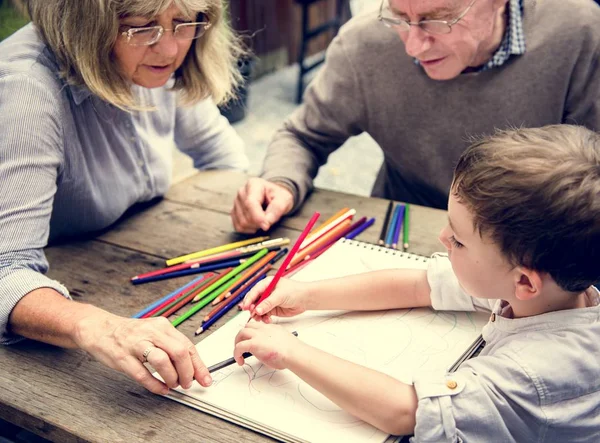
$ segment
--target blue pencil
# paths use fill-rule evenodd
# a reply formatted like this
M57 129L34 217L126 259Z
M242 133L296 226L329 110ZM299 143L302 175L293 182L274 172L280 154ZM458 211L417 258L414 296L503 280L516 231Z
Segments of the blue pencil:
M198 335L205 331L237 304L241 302L241 301L250 290L260 281L266 277L266 273L258 279L250 286L243 291L237 296L227 303L223 308L213 315L214 316L202 323L202 326L195 331L195 335Z
M399 205L400 207L395 228L393 237L392 246L395 249L397 249L399 238L404 216L405 206L403 205Z
M196 278L190 282L183 286L170 293L162 298L156 301L147 307L132 316L132 318L141 318L141 317L155 308L165 301L172 297L180 291L188 289L192 287L196 283L202 280L205 276L203 275Z
M386 236L385 247L390 247L392 244L393 238L393 234L395 230L396 223L398 222L399 209L399 205L396 205L394 209L393 216L391 222L389 226L387 235Z
M371 218L350 232L344 237L347 239L353 239L369 227L374 224L375 220L375 218Z
M207 272L208 271L223 269L237 266L245 261L245 259L234 259L236 260L224 261L221 262L178 271L162 274L131 280L132 284L137 285L167 279L188 275Z

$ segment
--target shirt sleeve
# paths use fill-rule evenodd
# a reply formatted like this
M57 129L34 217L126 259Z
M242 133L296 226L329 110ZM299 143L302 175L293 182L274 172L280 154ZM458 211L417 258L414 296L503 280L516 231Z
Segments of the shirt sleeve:
M326 163L329 155L337 149L350 137L363 132L362 122L366 120L364 116L365 106L351 60L344 45L343 29L333 41L327 51L325 64L307 89L303 99L303 104L287 119L282 128L278 130L267 150L261 177L273 181L288 180L294 184L297 193L294 197L295 206L292 211L297 210L313 187L313 180L317 174L319 167Z
M211 98L208 98L191 107L178 107L176 111L175 140L178 149L191 157L195 168L203 170L208 169L236 169L245 170L250 166L244 150L244 143L226 118L222 116Z
M493 299L481 299L475 298L469 295L463 290L454 273L448 255L444 253L436 253L431 256L428 262L427 278L431 289L431 295L432 307L436 310L479 311L491 311L498 300Z
M503 355L479 357L465 362L456 373L434 375L416 379L414 384L418 399L415 431L411 443L440 442L488 442L537 441L545 423L544 415L539 405L538 393L527 373L508 353Z
M6 75L0 77L0 343L7 344L21 339L8 331L8 320L13 308L23 296L36 289L43 287L52 288L67 298L69 292L58 282L50 279L43 275L48 270L48 263L43 252L48 240L50 220L58 173L62 166L62 146L61 107L54 96L55 90L28 76L20 75Z

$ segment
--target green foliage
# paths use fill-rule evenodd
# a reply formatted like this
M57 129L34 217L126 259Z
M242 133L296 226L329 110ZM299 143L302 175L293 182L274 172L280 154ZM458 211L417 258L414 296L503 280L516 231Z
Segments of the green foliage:
M29 21L24 17L12 6L5 0L0 0L0 41L4 39L26 24Z

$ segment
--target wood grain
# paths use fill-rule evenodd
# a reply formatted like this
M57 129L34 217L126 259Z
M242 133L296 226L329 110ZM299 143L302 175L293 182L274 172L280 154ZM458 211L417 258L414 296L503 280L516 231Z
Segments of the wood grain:
M104 366L80 350L66 350L35 342L25 341L18 344L0 348L0 418L27 429L49 440L63 442L193 442L265 442L272 439L150 393L122 374ZM237 189L247 180L246 175L229 171L207 171L196 175L174 186L164 199L135 208L108 230L94 238L75 240L45 249L50 265L49 276L65 284L76 301L93 304L116 314L128 317L159 298L191 280L191 276L134 286L128 280L134 275L162 267L167 258L244 238L232 232L229 210ZM272 237L289 236L293 243L315 210L321 211L323 221L344 206L356 208L358 216L377 217L376 224L359 236L362 240L376 242L387 205L387 200L360 197L317 189L298 213L284 219L269 233ZM446 222L445 212L416 206L411 208L411 252L429 255L438 249L436 235ZM193 342L204 339L236 313L232 311L198 338L193 333L209 309L209 305L177 328Z

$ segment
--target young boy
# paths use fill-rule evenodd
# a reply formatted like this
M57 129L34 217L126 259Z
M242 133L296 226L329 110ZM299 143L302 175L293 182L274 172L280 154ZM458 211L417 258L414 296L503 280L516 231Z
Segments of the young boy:
M282 280L270 297L256 307L254 303L270 281L261 282L245 299L242 306L263 322L251 322L237 335L234 356L241 365L243 352L251 352L265 364L278 369L288 368L348 412L391 434L414 434L413 441L522 442L600 442L600 296L592 284L600 280L600 136L582 127L562 125L502 132L474 144L463 154L456 168L448 204L448 226L439 234L448 254L434 254L427 271L393 270L310 283ZM480 355L463 363L457 371L426 379L415 374L414 385L406 385L388 376L338 358L303 343L280 327L269 323L271 315L292 316L309 309L377 310L431 305L436 310L459 310L492 309L490 320L482 332L486 345Z

